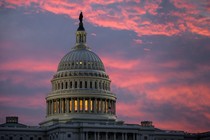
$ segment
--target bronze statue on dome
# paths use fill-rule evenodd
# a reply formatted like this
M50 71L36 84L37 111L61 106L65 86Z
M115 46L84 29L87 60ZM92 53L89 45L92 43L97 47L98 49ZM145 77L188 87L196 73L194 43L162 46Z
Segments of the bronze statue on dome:
M83 21L83 16L82 11L79 16L80 23L81 22Z

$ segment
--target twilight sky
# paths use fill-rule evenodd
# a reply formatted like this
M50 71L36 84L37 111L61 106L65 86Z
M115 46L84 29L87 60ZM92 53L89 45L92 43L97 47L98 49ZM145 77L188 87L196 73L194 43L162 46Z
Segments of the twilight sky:
M80 1L68 0L4 0L0 2L0 123L5 123L5 116L12 115L18 115L20 122L29 125L38 125L45 117L45 98L51 89L50 81L57 68L59 61L75 44L75 33L79 22L78 18L80 11L83 11L85 28L88 34L88 45L101 58L112 81L112 91L117 94L117 114L119 120L124 120L128 123L139 123L143 120L151 120L156 127L163 129L182 130L192 132L210 131L210 0L111 0L107 1L97 0Z

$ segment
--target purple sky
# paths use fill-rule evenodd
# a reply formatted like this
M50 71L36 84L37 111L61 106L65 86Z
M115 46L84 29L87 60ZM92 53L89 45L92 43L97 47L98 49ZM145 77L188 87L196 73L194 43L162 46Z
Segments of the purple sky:
M164 129L181 130L192 132L210 131L210 0L204 0L129 0L125 1L121 0L111 0L107 2L99 0L97 2L93 0L77 2L73 1L15 0L3 0L0 4L0 123L5 123L5 116L12 115L19 116L20 122L29 125L36 125L44 119L45 115L45 98L51 89L50 81L57 69L58 64L61 59L75 44L75 33L79 22L78 18L80 11L83 11L84 17L84 25L88 35L87 45L103 60L107 72L112 80L112 91L117 94L117 115L119 120L124 120L128 123L139 123L143 120L151 120L156 127Z

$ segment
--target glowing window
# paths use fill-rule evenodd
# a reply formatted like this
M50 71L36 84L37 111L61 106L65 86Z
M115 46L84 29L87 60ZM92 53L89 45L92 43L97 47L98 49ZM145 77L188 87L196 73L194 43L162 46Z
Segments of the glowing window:
M69 110L71 113L72 109L72 100L70 100L69 103Z
M80 102L80 111L82 111L83 107L83 102L80 98L79 104Z
M90 105L90 110L93 111L93 102L91 98Z
M82 62L80 60L79 64L82 65Z
M88 109L88 100L85 100L85 111L89 110Z
M74 108L76 112L78 109L78 103L76 99L74 102Z
M65 104L64 100L61 100L61 110L64 114L65 110L64 109L65 105L64 102Z

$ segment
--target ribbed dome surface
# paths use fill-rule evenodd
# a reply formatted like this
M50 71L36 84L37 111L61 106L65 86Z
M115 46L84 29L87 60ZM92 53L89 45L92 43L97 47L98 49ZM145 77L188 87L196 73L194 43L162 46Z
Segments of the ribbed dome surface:
M58 71L66 70L79 69L87 69L96 70L100 70L104 71L104 66L100 58L93 52L85 48L81 49L76 49L71 51L64 56L61 60L58 67Z

